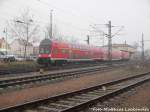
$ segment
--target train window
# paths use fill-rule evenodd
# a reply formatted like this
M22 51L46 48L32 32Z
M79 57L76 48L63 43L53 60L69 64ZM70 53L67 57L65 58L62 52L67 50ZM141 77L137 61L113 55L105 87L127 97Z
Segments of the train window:
M44 53L44 48L41 48L39 52L42 54Z
M50 53L50 50L49 49L45 49L45 53L48 54Z
M68 54L69 53L69 49L66 49L66 53Z
M39 54L49 54L50 53L50 49L47 47L43 46L41 47L39 52L41 53Z
M63 49L61 50L64 55L66 52L66 51L67 50Z
M58 53L58 49L56 48L55 47L53 51L55 55L56 54Z
M69 53L69 50L67 49L62 49L62 53L65 54Z

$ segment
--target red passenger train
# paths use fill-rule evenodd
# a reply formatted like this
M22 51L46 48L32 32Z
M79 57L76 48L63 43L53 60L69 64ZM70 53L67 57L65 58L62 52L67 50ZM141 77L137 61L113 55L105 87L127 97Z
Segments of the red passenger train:
M39 47L39 51L38 62L39 64L48 65L48 64L53 65L61 64L69 62L73 62L90 61L108 61L107 50L101 47L97 47L89 45L73 44L70 43L57 41L48 39L43 39L45 40L42 40ZM112 60L128 60L129 58L129 53L124 51L112 51Z

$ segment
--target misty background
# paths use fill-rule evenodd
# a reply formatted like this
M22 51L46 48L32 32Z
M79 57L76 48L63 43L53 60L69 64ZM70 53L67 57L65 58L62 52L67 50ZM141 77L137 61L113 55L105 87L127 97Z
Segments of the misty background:
M112 28L112 34L116 33L121 26L125 27L118 33L120 34L113 37L113 43L124 43L125 41L129 44L133 44L136 42L140 44L141 39L143 31L144 35L144 40L150 40L150 1L148 0L81 0L27 0L0 0L0 37L5 37L3 31L5 27L8 27L7 24L8 21L14 21L14 17L15 18L21 15L24 10L29 9L35 20L33 22L40 25L41 33L39 37L40 39L44 39L45 37L44 31L46 26L50 24L50 10L53 10L53 25L57 30L57 32L67 38L73 38L79 42L84 43L87 35L90 35L91 44L102 45L102 41L100 38L103 36L91 36L91 29L92 31L91 25L98 24L98 29L103 30L106 34L108 29L105 24L108 24L108 21L111 20L113 26L119 26ZM150 46L150 42L145 42L145 47L148 49ZM9 42L14 38L8 35ZM107 44L107 38L105 37L104 44Z

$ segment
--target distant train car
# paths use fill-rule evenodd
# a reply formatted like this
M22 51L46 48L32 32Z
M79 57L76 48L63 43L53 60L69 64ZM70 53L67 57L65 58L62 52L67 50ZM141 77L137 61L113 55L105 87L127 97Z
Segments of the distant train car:
M112 51L112 60L121 60L121 51L115 50L116 51Z
M69 62L73 62L90 61L104 61L108 60L107 52L108 51L100 47L97 47L88 45L74 44L70 43L62 42L57 41L48 39L45 39L41 41L39 48L39 52L38 63L41 64L47 65L49 64L53 65L57 65ZM122 51L112 51L112 60L116 60L127 59L128 57L127 53Z
M126 51L121 51L122 55L121 53L122 59L123 60L129 60L130 58L130 53Z

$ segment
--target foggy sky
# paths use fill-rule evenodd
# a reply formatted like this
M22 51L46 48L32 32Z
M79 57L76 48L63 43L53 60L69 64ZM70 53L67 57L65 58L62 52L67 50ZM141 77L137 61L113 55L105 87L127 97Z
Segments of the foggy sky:
M88 34L90 29L89 25L95 24L107 24L110 19L112 21L112 25L117 26L122 26L122 24L125 28L119 33L122 35L115 36L113 39L113 43L123 43L126 39L127 43L131 44L136 41L139 42L141 38L141 34L143 31L145 40L150 40L150 1L148 0L27 0L0 0L0 36L4 36L3 31L4 27L6 27L5 23L7 22L5 21L10 21L21 13L27 8L29 8L33 14L36 19L36 22L40 24L42 29L44 29L44 25L49 24L49 19L50 9L53 9L54 17L54 22L57 26L60 32L65 35L75 36L78 40L82 41L86 39L86 35ZM98 27L106 32L108 30L102 25ZM116 32L118 28L113 27L115 28L112 29L112 34ZM148 41L146 44L147 48L150 47ZM91 37L91 39L94 42L95 37ZM44 35L40 37L44 39Z

